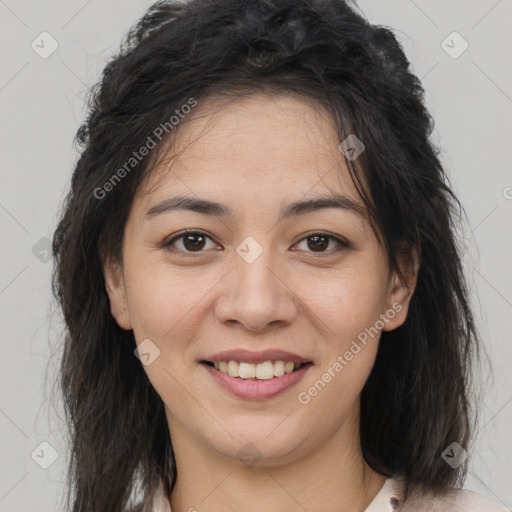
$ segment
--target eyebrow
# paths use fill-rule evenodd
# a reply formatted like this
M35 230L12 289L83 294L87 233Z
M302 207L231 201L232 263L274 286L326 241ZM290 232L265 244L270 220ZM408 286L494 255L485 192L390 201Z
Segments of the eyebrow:
M281 208L279 219L281 221L296 215L300 215L328 208L336 208L354 213L364 218L366 217L366 210L362 205L343 195L335 194L334 195L322 196L311 199L293 202ZM178 210L187 210L203 214L221 217L231 217L234 211L228 206L215 202L207 200L184 196L176 196L165 200L151 207L146 213L146 217L150 218L165 213Z

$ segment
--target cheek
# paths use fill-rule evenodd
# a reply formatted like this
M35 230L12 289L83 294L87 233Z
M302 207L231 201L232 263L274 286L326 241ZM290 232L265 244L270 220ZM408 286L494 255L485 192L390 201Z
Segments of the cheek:
M183 303L178 300L179 295L176 289L162 277L158 278L149 271L141 271L131 279L130 284L127 288L127 297L130 308L130 317L136 340L150 338L156 340L160 344L164 338L166 333L177 322L180 315Z
M386 281L384 271L377 261L365 262L362 257L359 262L319 282L309 275L302 289L309 290L304 298L315 315L310 316L324 334L323 355L322 361L314 380L314 389L306 390L305 400L321 394L322 398L316 401L318 408L324 403L341 417L354 402L361 391L373 366L377 352L381 329L375 327L385 306Z
M316 319L328 338L344 345L357 337L360 332L373 325L383 311L385 299L386 282L379 270L378 265L365 265L361 260L360 264L348 266L337 272L326 275L321 279L315 279L314 274L305 275L301 289L305 290L302 297L304 301L315 314Z
M329 285L323 288L324 293L311 293L310 298L311 308L316 312L317 326L324 325L322 341L323 349L321 363L311 375L306 385L302 386L298 399L301 404L305 404L308 411L330 411L332 428L345 420L347 416L357 409L355 405L374 364L380 337L380 330L374 327L382 311L382 304L378 280L368 273L362 274L354 270L343 274L336 282L329 281Z
M183 349L199 324L199 317L204 318L208 305L211 301L211 293L215 293L215 286L219 281L220 276L215 272L209 272L202 268L172 268L170 264L161 260L150 262L141 258L134 258L125 264L127 298L130 306L130 316L135 337L138 341L147 338L153 339L164 350L170 352Z

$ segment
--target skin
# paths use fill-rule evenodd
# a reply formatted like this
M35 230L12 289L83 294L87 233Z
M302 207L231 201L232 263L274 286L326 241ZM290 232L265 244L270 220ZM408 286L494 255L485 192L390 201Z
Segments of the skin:
M417 275L408 258L401 261L405 285L389 269L385 251L379 244L366 217L345 209L327 208L277 221L282 205L337 192L363 205L349 176L331 115L318 105L289 95L269 96L258 93L218 107L215 101L203 99L180 127L171 158L156 165L134 199L124 233L122 263L109 261L103 266L113 316L123 329L133 329L137 344L148 338L160 349L160 356L143 369L164 403L177 463L178 479L170 498L173 512L196 510L222 511L227 510L296 512L302 510L363 512L381 488L386 478L372 470L362 458L359 436L359 396L375 360L380 334L370 339L368 343L308 404L299 403L298 394L308 390L350 347L357 336L397 303L402 307L383 327L391 331L404 322ZM198 362L217 352L238 348L257 351L277 347L303 356L314 363L300 382L272 399L244 400L222 389ZM233 216L224 218L179 209L148 217L146 211L160 202L177 195L213 200L233 208ZM182 238L176 240L171 248L160 244L186 228L199 230L208 236L196 250ZM246 263L235 250L248 235L254 238L264 251L253 263ZM331 238L318 250L306 236L321 229L350 243L341 247ZM253 465L245 465L236 453L250 441L262 457Z

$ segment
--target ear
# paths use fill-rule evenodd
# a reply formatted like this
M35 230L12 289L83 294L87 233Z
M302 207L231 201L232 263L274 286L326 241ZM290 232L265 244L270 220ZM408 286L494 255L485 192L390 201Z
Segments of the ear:
M418 251L414 248L404 248L400 253L398 259L398 263L402 276L401 280L397 272L393 272L390 278L390 282L388 296L388 310L389 314L385 315L390 319L385 324L383 331L392 331L404 323L406 319L410 302L417 282L419 267L419 258Z
M109 297L111 313L119 326L127 331L133 328L131 322L127 304L124 279L122 267L120 263L114 261L109 257L103 266L103 270L108 297Z

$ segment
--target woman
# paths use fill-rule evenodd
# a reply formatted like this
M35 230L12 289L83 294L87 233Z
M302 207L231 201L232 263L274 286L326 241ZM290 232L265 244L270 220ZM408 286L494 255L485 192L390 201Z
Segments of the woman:
M433 123L423 103L423 90L390 30L371 25L342 1L195 0L156 3L130 32L119 55L108 64L92 97L88 118L76 136L83 149L73 175L72 186L54 238L54 291L62 306L68 331L63 354L61 380L71 432L70 488L68 503L73 511L169 510L173 512L210 510L278 511L505 510L502 506L470 491L455 490L464 480L473 424L469 404L471 364L479 349L453 226L456 202L429 137Z

